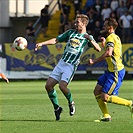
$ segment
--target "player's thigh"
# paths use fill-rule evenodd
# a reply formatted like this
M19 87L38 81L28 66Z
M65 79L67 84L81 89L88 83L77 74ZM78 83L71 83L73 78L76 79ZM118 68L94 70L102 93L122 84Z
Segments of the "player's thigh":
M98 78L98 83L101 87L102 85L102 92L106 94L113 94L111 93L115 91L114 90L117 84L118 80L118 73L108 72L109 71L106 72L101 76Z
M63 69L61 80L62 81L66 81L64 82L68 83L72 80L74 75L77 68L76 66L69 64L68 64L64 66Z
M103 87L104 86L106 81L108 77L108 73L106 71L105 73L101 75L98 79L98 80L97 84Z
M98 84L95 86L95 88L93 92L95 96L100 95L102 92L102 86Z
M119 72L108 72L108 76L106 81L103 87L103 90L102 91L107 94L112 95L118 95L118 90L120 87L122 80L120 80L121 76L120 78Z
M60 60L58 64L57 64L52 72L49 77L53 78L54 79L59 82L60 82L62 73L62 68L63 68L61 64L61 62Z
M116 85L112 91L111 93L111 90L109 94L114 95L118 95L120 87L121 87L125 74L125 69L123 69L119 71L117 76L115 78L117 79L117 83L115 79L115 81Z

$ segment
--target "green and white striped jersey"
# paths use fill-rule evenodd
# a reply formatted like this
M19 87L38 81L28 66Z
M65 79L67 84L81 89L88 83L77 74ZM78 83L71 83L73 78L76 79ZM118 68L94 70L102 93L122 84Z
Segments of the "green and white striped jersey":
M83 52L90 47L92 47L92 45L89 41L88 39L84 38L84 34L77 33L79 32L73 29L71 29L67 31L57 37L57 39L59 42L63 42L67 41L67 43L64 49L64 53L62 55L62 60L63 58L64 62L69 63L74 65L78 65L80 62L80 58ZM93 36L91 34L90 38L94 40ZM86 32L85 34L87 34Z

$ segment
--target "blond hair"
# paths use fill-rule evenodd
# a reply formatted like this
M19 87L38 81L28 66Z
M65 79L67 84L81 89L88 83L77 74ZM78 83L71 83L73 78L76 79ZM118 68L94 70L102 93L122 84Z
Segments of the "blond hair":
M76 16L76 20L77 18L81 18L82 23L83 23L87 26L89 22L89 19L87 15L83 14L77 14Z

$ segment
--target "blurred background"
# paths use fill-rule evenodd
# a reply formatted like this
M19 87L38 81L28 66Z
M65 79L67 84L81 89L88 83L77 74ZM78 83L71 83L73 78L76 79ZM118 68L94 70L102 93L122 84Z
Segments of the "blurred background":
M0 0L0 70L10 79L46 79L55 66L58 62L61 56L65 43L60 43L55 46L49 46L42 48L37 52L34 51L35 44L38 42L44 41L57 36L67 30L74 27L74 21L76 14L81 13L85 14L89 17L90 21L89 25L87 27L87 32L93 35L96 41L100 43L100 38L101 36L99 32L102 28L103 22L106 17L112 17L117 20L119 25L116 32L120 37L122 41L123 49L123 62L125 66L126 70L126 79L132 79L133 71L133 0ZM97 64L93 66L88 66L87 62L89 58L97 58L103 51L100 53L96 53L94 50L90 49L85 52L81 58L81 62L74 78L75 80L82 79L84 80L89 79L96 79L100 75L106 71L106 62L102 62ZM12 43L14 39L19 36L24 36L28 41L28 46L26 50L22 51L17 51L14 49L12 49ZM124 17L128 16L129 20L122 19L124 15Z

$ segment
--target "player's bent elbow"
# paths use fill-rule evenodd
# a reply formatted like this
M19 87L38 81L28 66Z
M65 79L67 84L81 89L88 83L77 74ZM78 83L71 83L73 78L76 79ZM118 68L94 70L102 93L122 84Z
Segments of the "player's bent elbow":
M99 48L98 51L99 53L101 50L101 48Z
M107 57L111 57L112 55L111 51L110 53L109 51L107 54Z
M99 48L96 49L96 51L100 52L101 50L100 46Z

